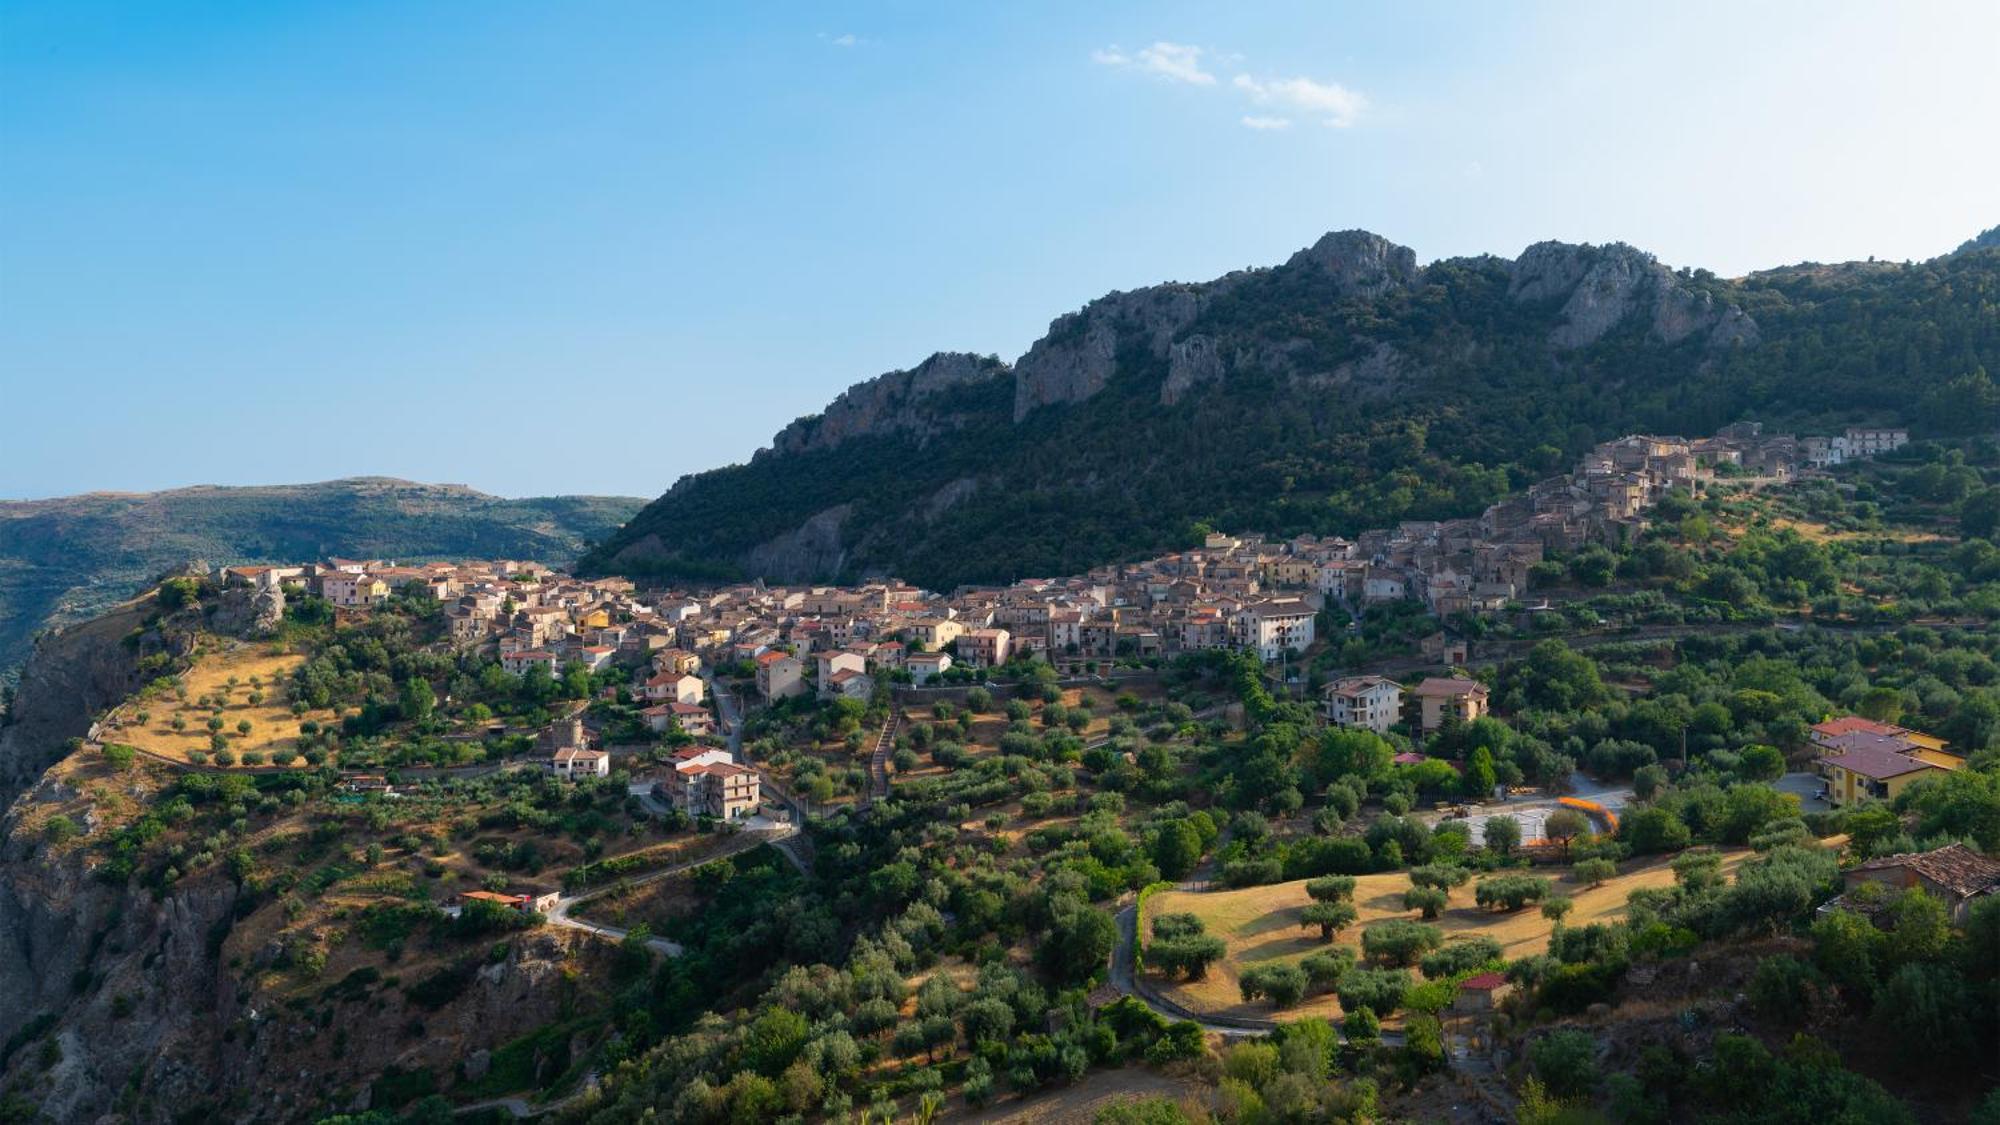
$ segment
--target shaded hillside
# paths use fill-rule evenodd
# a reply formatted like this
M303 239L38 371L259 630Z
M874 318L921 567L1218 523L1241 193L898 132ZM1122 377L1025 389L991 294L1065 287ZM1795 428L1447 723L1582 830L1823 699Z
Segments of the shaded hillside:
M2000 361L2000 252L1976 240L1958 253L1921 264L1801 265L1727 281L1702 270L1673 271L1632 247L1536 244L1514 260L1488 256L1418 265L1412 252L1364 231L1330 234L1280 267L1112 294L1060 319L1015 363L948 353L848 389L825 412L790 425L748 463L686 477L584 561L590 570L695 579L753 574L787 580L893 573L933 587L1065 572L1186 544L1201 524L1282 534L1350 532L1403 519L1462 516L1565 463L1595 441L1638 429L1699 435L1746 416L1806 430L1869 422L1911 424L1919 436L1995 429L2000 401L1985 373Z
M264 487L198 487L146 494L93 494L30 502L0 502L0 674L7 674L25 658L32 635L45 625L85 619L132 595L158 573L197 558L215 564L314 560L330 555L418 560L441 557L517 558L565 563L630 517L641 502L626 498L562 497L507 500L460 487L420 484L384 478L358 478L314 484Z

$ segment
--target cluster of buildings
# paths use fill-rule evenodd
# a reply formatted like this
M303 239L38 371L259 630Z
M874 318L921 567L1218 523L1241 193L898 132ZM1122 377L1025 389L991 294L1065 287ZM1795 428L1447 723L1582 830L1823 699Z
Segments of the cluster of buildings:
M1799 440L1799 457L1810 467L1821 468L1867 458L1900 448L1909 442L1908 431L1900 428L1850 427L1839 435L1806 437Z
M1034 656L1061 663L1234 647L1273 662L1314 643L1316 614L1324 607L1416 600L1438 616L1498 611L1525 593L1530 569L1545 557L1596 542L1616 543L1646 529L1648 509L1674 488L1696 490L1725 464L1747 473L1789 478L1826 442L1846 460L1906 443L1905 430L1857 429L1826 440L1765 434L1757 423L1741 423L1701 440L1635 434L1596 446L1571 473L1543 481L1469 519L1407 522L1347 538L1303 536L1281 541L1213 535L1199 548L1065 578L1027 579L1002 587L964 587L946 596L888 580L855 587L779 588L756 583L703 591L638 591L628 579L576 579L533 563L514 561L409 566L341 559L308 566L228 568L225 579L251 585L300 584L341 611L362 609L413 585L446 604L451 639L465 646L492 646L509 673L559 672L574 661L593 671L616 662L644 669L648 723L700 733L708 725L697 673L704 667L751 664L759 691L772 700L809 693L867 699L886 675L924 684L956 668L979 670Z
M1341 678L1326 685L1321 691L1322 711L1330 725L1386 733L1392 726L1407 720L1410 729L1421 735L1429 735L1453 723L1469 722L1489 714L1490 690L1482 682L1458 676L1429 677L1409 688L1377 674Z
M1960 768L1965 759L1948 751L1944 739L1887 723L1850 715L1815 724L1810 730L1810 740L1821 753L1815 763L1826 784L1825 798L1836 807L1864 800L1891 800L1915 780Z

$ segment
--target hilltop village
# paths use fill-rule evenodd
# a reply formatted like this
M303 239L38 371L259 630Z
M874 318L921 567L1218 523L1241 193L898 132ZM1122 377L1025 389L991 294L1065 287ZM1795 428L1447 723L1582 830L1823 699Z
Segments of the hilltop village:
M943 595L889 579L854 587L784 588L751 583L698 591L642 591L624 578L580 579L534 563L509 560L408 566L338 558L317 565L224 567L220 582L281 603L287 590L321 599L338 615L360 614L397 594L418 593L442 603L451 645L487 653L515 677L622 668L645 725L656 735L682 734L709 742L683 750L653 795L689 815L741 820L761 806L761 775L717 744L735 720L717 712L710 690L718 671L735 671L769 703L804 695L872 701L882 688L970 684L1009 662L1040 660L1073 675L1106 663L1221 649L1247 650L1269 665L1312 649L1323 611L1402 603L1446 622L1521 606L1536 565L1594 544L1629 544L1648 528L1650 509L1675 489L1694 494L1720 475L1741 483L1784 482L1815 468L1898 448L1909 441L1904 430L1852 429L1837 437L1797 439L1745 422L1705 439L1633 435L1594 447L1573 472L1546 480L1470 519L1403 523L1347 538L1303 536L1281 542L1211 533L1201 547L1060 579L1026 579L1005 587L965 587ZM1383 732L1406 720L1419 735L1486 714L1488 687L1470 678L1431 676L1410 689L1380 674L1337 678L1319 687L1319 707L1328 723ZM609 776L612 754L579 717L540 730L535 752L546 767L562 777ZM1471 646L1440 627L1424 640L1424 656L1446 667L1466 664Z
M1910 563L2000 568L1987 541L1955 537L1939 496L1972 521L1975 468L1930 445L1832 474L1820 468L1904 446L1901 431L1852 431L1822 445L1739 425L1707 439L1626 436L1477 516L1329 537L1206 536L1188 549L1070 577L934 592L906 584L649 588L513 560L409 565L353 558L174 575L74 645L129 664L130 683L29 800L18 830L96 885L178 896L238 885L187 932L214 934L240 1010L264 1013L256 1066L320 1075L298 1104L357 1108L449 1103L471 1114L535 1092L551 1112L657 1097L682 1071L625 1072L634 1050L755 1035L799 1004L853 1040L823 1059L741 1064L726 1046L695 1120L778 1120L738 1067L785 1083L790 1112L932 1105L1086 1096L1105 1083L1183 1079L1179 1065L1258 1036L1322 1035L1339 1066L1396 1080L1398 1101L1477 1097L1503 1120L1574 1036L1536 1017L1622 1003L1627 1038L1699 942L1826 912L1842 928L1915 884L1970 933L2000 881L1989 837L1928 810L1983 779L2000 714L1980 693L2000 599ZM847 978L894 982L831 1007L801 991L854 933ZM407 1034L328 1042L308 1028L357 1018L365 1003ZM152 996L136 956L102 995ZM1731 961L1716 995L1740 993L1751 963ZM36 974L66 982L76 967L44 958ZM1651 952L1594 967L1597 949Z
M1909 438L1904 430L1855 429L1830 439L1767 435L1748 422L1702 440L1636 435L1597 445L1571 473L1543 481L1471 519L1408 522L1347 538L1303 536L1281 542L1211 533L1201 547L1139 562L1098 567L1083 575L934 593L889 579L853 587L784 588L754 582L699 591L640 591L625 578L579 579L536 564L510 561L412 566L337 559L320 565L226 567L224 582L274 591L292 583L343 612L358 611L411 587L445 603L452 640L463 646L494 646L509 673L645 664L649 721L709 733L697 686L701 670L750 661L760 693L775 700L809 692L867 698L879 679L915 684L957 679L1016 659L1041 658L1059 666L1235 647L1271 663L1311 647L1321 609L1414 601L1439 618L1497 612L1525 598L1535 565L1592 544L1630 542L1648 527L1648 510L1672 490L1698 491L1717 475L1783 483L1802 471L1901 447ZM1452 655L1448 637L1435 655Z

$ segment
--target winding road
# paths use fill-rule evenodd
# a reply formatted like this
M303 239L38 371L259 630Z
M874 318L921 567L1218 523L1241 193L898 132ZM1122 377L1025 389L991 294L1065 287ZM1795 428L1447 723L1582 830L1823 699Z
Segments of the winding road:
M1266 1035L1277 1028L1278 1020L1238 1019L1201 1014L1185 1008L1167 999L1140 981L1135 970L1138 929L1138 903L1124 906L1117 914L1118 940L1112 953L1109 983L1122 994L1135 998L1156 1014L1170 1021L1192 1021L1208 1032L1230 1038L1242 1038ZM1403 1032L1385 1028L1381 1032L1381 1044L1397 1047L1403 1043ZM1179 889L1198 891L1206 888L1205 884L1183 883ZM1345 1036L1336 1022L1335 1028L1345 1042Z

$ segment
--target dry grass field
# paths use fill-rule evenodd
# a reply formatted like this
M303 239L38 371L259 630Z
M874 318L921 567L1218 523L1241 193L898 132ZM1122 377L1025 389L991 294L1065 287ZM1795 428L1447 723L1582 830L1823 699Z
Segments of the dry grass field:
M1147 899L1143 932L1150 936L1150 919L1162 913L1190 912L1200 916L1208 932L1224 939L1229 953L1199 981L1168 982L1157 976L1150 978L1166 995L1191 1010L1211 1014L1268 1018L1274 1014L1267 1001L1242 1002L1238 981L1243 968L1276 961L1295 962L1323 947L1316 930L1300 926L1300 912L1310 901L1302 880L1230 891L1158 893ZM1476 907L1470 883L1453 891L1449 908L1433 923L1445 932L1447 942L1457 936L1485 935L1499 942L1509 960L1546 950L1552 925L1535 906L1505 914ZM1618 878L1594 888L1573 881L1564 868L1541 868L1533 872L1556 880L1555 893L1571 899L1575 905L1565 924L1577 926L1620 915L1632 890L1672 884L1673 877L1666 858L1622 864ZM1336 943L1353 947L1359 957L1361 932L1370 924L1391 919L1421 919L1417 911L1403 909L1401 898L1410 885L1406 872L1359 876L1355 894L1359 921L1336 937ZM1339 1002L1329 994L1314 997L1277 1015L1284 1020L1309 1015L1339 1016ZM1730 875L1750 853L1746 848L1724 852L1724 871Z
M245 751L268 758L275 751L290 751L297 745L302 721L315 720L323 724L338 723L338 715L330 710L293 715L287 690L292 672L306 660L303 655L279 651L268 645L245 644L203 655L181 678L185 698L170 694L135 701L124 709L117 724L105 734L105 741L122 742L177 761L189 761L189 751L209 752L211 736L210 718L220 718L228 747L240 764ZM240 734L238 723L250 722L250 733ZM174 719L180 718L183 729L175 730ZM205 696L212 701L210 706L200 705Z

